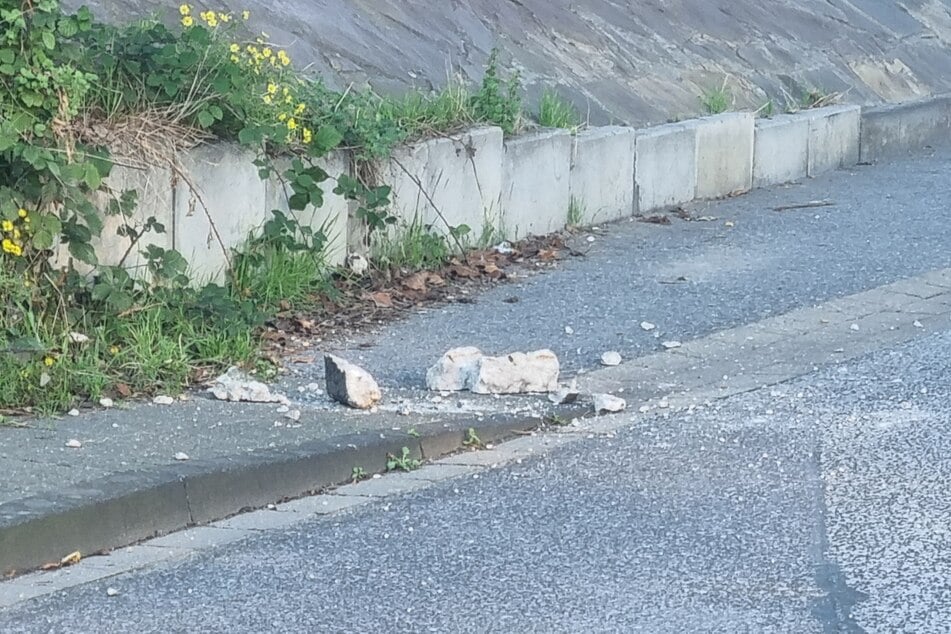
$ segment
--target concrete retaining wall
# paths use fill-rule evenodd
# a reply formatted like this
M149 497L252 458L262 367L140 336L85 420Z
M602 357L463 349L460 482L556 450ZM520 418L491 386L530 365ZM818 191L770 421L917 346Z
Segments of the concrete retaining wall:
M613 126L581 131L574 137L571 156L570 187L571 204L577 205L581 215L580 222L586 224L616 220L633 215L635 211L634 186L636 131L631 128Z
M727 113L695 120L685 124L696 128L696 185L694 197L700 199L717 198L747 192L752 188L752 173L754 142L754 115L750 113Z
M945 96L901 104L882 106L863 110L861 120L860 161L865 162L874 162L888 157L907 153L929 146L945 146L951 144L951 96Z
M832 170L856 164L859 160L859 148L861 117L861 108L857 106L831 106L802 112L799 116L807 117L809 121L808 162L807 172L810 177Z
M697 137L697 127L680 124L670 124L638 131L636 139L635 175L635 189L638 212L643 213L691 201L696 194L697 171L696 157Z
M570 193L570 175L572 140L571 135L563 129L532 134L506 141L504 145L504 157L502 203L502 229L507 237L515 239L531 235L546 234L564 227L571 202Z
M807 177L808 167L809 120L805 117L792 115L781 115L771 118L757 121L755 127L755 140L753 158L753 174L752 185L757 188L777 184L789 183Z
M324 255L327 263L332 266L338 266L344 263L347 254L348 220L350 213L350 204L344 197L332 193L336 186L335 177L349 171L349 155L344 152L333 152L318 164L331 178L320 184L324 194L324 204L318 208L310 206L303 211L292 212L289 208L289 198L293 194L293 190L283 177L285 172L290 166L290 160L278 160L275 166L279 173L269 178L265 185L265 200L262 217L256 221L262 223L269 219L271 210L279 210L294 218L303 226L309 226L315 231L322 231L327 239Z
M755 121L751 113L730 113L639 130L623 127L592 128L574 134L561 130L542 131L504 140L500 128L476 128L457 135L414 143L396 150L392 159L377 166L381 181L393 187L391 211L405 224L416 219L443 233L462 224L468 226L470 244L488 236L512 239L559 230L568 223L570 206L582 210L581 223L602 222L676 206L699 198L717 198L799 179L870 160L931 145L951 144L951 97L943 97L863 111L859 106L835 106ZM214 144L191 150L183 160L188 179L173 178L169 171L116 169L108 181L117 192L131 187L141 192L136 217L140 223L152 215L167 227L166 235L151 235L143 242L180 250L199 279L220 279L226 268L225 250L240 248L250 233L268 219L271 209L287 210L287 197L280 179L260 180L251 153L229 144ZM327 181L325 206L298 214L299 221L325 230L329 238L327 261L335 266L344 262L347 251L362 248L352 237L365 235L352 204L333 194L333 181ZM111 218L98 245L101 262L115 264L128 247L128 240L114 235L119 220ZM324 168L333 176L351 170L349 155L342 152L328 156ZM141 265L137 252L126 261L129 266Z
M469 239L478 239L489 225L495 229L501 224L502 170L504 149L502 129L495 127L474 129L449 137L415 143L397 150L383 172L383 182L391 186L391 210L405 225L417 220L444 234L448 233L449 228L469 227Z

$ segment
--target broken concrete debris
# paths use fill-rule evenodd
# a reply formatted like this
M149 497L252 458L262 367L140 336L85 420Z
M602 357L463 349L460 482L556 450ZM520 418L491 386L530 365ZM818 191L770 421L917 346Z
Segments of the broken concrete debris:
M474 347L461 347L452 349L445 353L436 364L427 370L426 383L429 390L436 391L460 391L470 389L473 384L478 373L478 368L483 355L479 349Z
M557 356L550 350L541 350L527 353L519 352L497 357L484 356L476 347L450 349L427 373L427 386L433 391L454 391L469 390L478 394L505 394L548 393L557 391L560 366Z
M370 373L360 367L334 355L325 355L326 393L336 401L355 409L370 409L382 399L382 393L378 385Z
M625 410L627 405L624 399L608 394L593 394L592 398L595 411L597 414L618 413Z
M236 367L232 367L224 374L215 379L208 390L215 398L222 401L266 403L287 403L288 399L284 395L272 392L267 385L259 381L252 379Z

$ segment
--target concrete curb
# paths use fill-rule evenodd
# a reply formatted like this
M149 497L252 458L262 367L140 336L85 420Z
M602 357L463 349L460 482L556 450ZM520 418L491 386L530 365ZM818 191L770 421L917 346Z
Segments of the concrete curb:
M387 454L399 455L406 446L414 458L432 460L464 449L467 432L471 427L483 443L493 443L537 428L544 422L535 415L496 415L485 419L457 422L450 427L420 428L418 437L396 432L382 434L376 431L227 457L156 468L150 471L120 473L65 489L54 495L38 496L0 505L0 575L26 572L78 550L85 556L106 551L193 526L225 518L242 511L307 495L350 481L354 466L362 467L367 474L385 473ZM584 415L587 409L577 406L553 406L548 414L572 419Z

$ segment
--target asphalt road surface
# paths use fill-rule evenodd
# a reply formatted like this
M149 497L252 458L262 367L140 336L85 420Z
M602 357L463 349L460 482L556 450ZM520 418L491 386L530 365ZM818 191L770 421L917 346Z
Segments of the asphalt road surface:
M585 439L539 458L445 482L432 488L203 552L185 561L82 586L0 612L0 632L527 632L946 632L951 626L951 459L948 377L951 373L951 332L940 332L776 386L737 396L691 412L629 417L630 423L614 436Z

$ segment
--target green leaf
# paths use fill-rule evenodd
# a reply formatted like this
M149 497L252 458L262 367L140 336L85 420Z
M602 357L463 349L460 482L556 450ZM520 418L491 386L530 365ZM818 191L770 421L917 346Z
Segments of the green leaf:
M10 49L5 48L0 50L0 64L13 64L15 60L16 56L14 51Z
M44 45L47 49L51 50L55 48L56 42L55 37L52 32L44 31L41 36L42 41Z
M317 133L314 138L314 143L318 149L325 152L333 149L339 145L344 139L343 135L333 126L323 126Z
M84 181L91 191L97 191L101 185L102 178L98 169L92 164L90 163L86 165L84 176Z
M301 211L305 210L310 199L310 197L307 193L301 192L300 193L296 193L289 198L289 206L291 210L297 211Z
M253 145L260 144L263 140L264 137L263 132L260 127L252 127L248 128L244 128L239 131L238 138L239 142L244 145Z
M71 241L69 244L69 248L70 254L78 260L89 265L94 266L98 264L98 258L92 245L87 242Z
M54 241L54 237L52 233L45 229L38 229L40 230L35 230L32 236L32 243L34 248L38 250L44 250L52 248Z
M197 117L199 125L204 128L207 128L214 124L215 118L213 114L208 110L203 110L199 112Z

